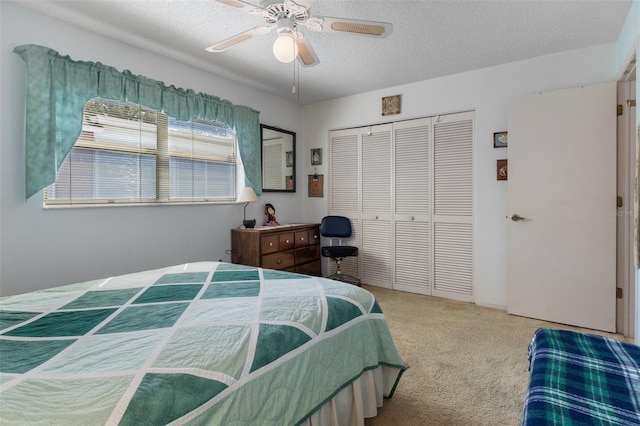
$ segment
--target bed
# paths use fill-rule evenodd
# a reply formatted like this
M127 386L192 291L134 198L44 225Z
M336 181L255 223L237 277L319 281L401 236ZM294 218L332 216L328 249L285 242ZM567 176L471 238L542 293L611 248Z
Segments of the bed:
M525 401L521 425L640 425L640 346L597 335L573 331L545 328L541 328L535 332L529 346L530 380Z
M275 425L314 425L363 424L363 418L374 416L384 397L391 397L405 368L391 337L386 320L374 296L362 288L323 278L220 262L197 262L0 298L0 424L116 424L131 425L154 424Z

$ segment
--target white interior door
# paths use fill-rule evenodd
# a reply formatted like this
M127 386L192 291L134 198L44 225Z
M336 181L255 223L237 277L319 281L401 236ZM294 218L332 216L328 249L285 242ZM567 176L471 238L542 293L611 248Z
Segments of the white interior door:
M392 155L391 146L391 138L392 124L384 125L372 126L370 130L362 129L361 134L362 145L361 150L361 226L362 244L359 253L361 268L360 278L363 283L392 289L393 283L392 277L391 202L391 190L392 176L391 159Z
M474 186L473 182L474 166L474 123L475 111L440 116L434 120L433 149L433 211L432 220L433 262L433 295L470 302L474 301L473 269L474 251L474 232L473 228L474 200Z
M636 107L628 101L636 98L636 84L635 80L618 82L617 102L622 113L617 118L617 137L618 141L617 158L617 173L618 179L617 194L620 198L617 213L617 287L622 290L623 296L617 299L617 332L629 336L635 336L635 269L633 261L634 245L634 224L633 205L635 185L636 139Z
M359 194L359 131L355 129L334 130L331 134L329 156L329 191L330 214L348 217L352 225L352 238L342 239L342 244L360 247ZM356 277L360 277L358 257L352 257L344 258L341 264L341 269L343 273ZM327 267L325 276L336 272L336 263L326 260ZM329 241L325 240L322 245L330 245ZM330 244L340 244L337 239Z
M395 258L393 263L394 271L394 289L430 295L432 291L431 220L430 212L431 200L431 152L432 130L430 117L393 123L394 177L394 228Z
M530 95L516 99L509 108L508 190L509 242L508 280L509 286L508 313L615 333L616 323L615 298L616 280L616 82L597 85Z

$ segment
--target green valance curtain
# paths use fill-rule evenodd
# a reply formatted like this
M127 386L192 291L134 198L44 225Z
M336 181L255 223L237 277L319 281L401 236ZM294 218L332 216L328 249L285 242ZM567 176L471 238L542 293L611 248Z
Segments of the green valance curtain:
M75 61L47 47L29 44L16 47L14 51L21 56L27 65L26 110L26 195L27 199L55 181L56 172L80 135L82 127L83 108L87 100L96 97L132 102L158 110L180 120L205 119L216 120L232 127L236 132L248 186L252 186L259 196L262 188L260 156L260 135L259 112L245 106L237 105L217 97L180 88L142 76L134 75L128 70L122 72L98 62Z

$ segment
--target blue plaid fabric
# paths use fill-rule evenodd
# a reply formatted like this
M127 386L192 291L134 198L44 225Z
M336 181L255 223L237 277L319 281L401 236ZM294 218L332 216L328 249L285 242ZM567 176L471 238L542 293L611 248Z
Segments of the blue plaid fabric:
M530 381L526 396L521 425L640 425L640 346L597 335L557 329L541 328L535 332L529 346Z

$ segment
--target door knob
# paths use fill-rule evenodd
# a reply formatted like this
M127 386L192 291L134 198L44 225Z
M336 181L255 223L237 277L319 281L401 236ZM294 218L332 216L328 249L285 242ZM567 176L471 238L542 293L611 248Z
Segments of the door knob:
M511 220L516 222L518 221L525 220L525 218L517 214L513 214L511 217Z

